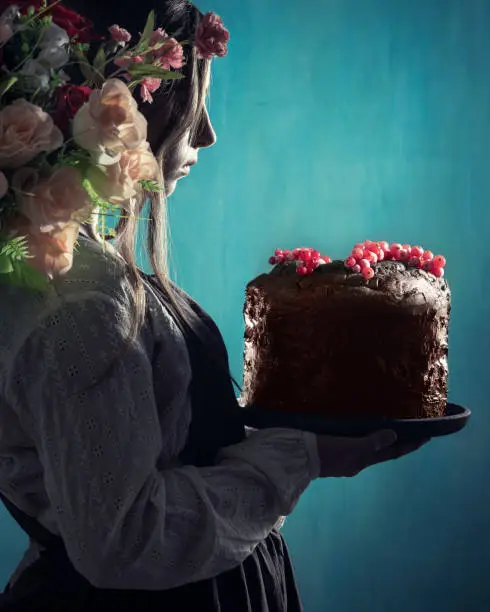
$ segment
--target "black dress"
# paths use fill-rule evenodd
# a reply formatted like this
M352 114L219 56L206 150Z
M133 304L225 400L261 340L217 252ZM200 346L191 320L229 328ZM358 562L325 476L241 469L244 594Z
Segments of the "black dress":
M214 578L164 591L140 591L96 589L73 567L61 538L52 534L34 519L26 515L0 495L7 509L26 534L43 547L40 557L20 575L13 586L0 595L0 612L53 612L96 612L113 608L119 612L177 612L178 608L195 612L300 612L302 609L287 548L279 532L274 530L241 565ZM212 466L219 449L240 442L245 436L229 369L227 352L219 330L207 314L187 296L181 294L201 320L200 333L196 334L187 328L175 312L174 317L184 333L189 353L192 371L191 391L192 419L187 443L181 457L184 464L199 466ZM173 312L164 294L151 276L145 275L169 311Z

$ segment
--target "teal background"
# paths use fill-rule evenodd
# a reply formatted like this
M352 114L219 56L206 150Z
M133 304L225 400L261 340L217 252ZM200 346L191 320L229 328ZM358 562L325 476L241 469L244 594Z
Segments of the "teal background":
M487 347L490 339L489 274L490 182L490 1L484 0L253 0L205 0L200 7L221 13L232 33L229 56L215 64L210 110L218 136L218 146L201 153L201 161L170 201L175 263L179 281L217 320L227 341L234 375L241 377L242 329L241 312L245 282L267 268L267 260L275 247L314 246L335 257L344 257L354 243L365 238L418 243L447 256L447 275L453 289L453 312L450 343L450 398L473 409L473 420L464 433L435 441L414 455L372 469L352 479L317 482L306 492L284 529L293 554L306 612L483 612L490 609L490 488L489 484L490 382ZM0 521L0 580L6 580L26 542L3 514ZM369 357L369 349L354 362L359 366Z

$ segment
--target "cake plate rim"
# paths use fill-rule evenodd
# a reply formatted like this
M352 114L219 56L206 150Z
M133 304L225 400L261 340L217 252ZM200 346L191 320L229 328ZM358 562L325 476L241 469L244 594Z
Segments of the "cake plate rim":
M325 417L311 414L292 413L262 410L255 405L241 406L243 425L256 429L279 428L286 428L307 431L321 435L331 435L345 437L361 437L382 429L390 429L396 432L399 440L411 440L446 436L454 434L462 430L467 424L471 416L471 410L458 404L448 402L446 406L446 414L440 417L417 419L361 418L354 417L348 418Z

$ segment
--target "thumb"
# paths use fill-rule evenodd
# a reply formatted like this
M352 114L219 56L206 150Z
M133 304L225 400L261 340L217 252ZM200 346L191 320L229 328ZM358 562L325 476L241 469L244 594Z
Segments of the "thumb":
M378 452L393 445L396 441L397 437L396 433L392 430L381 430L369 436L370 441L374 448L375 452Z

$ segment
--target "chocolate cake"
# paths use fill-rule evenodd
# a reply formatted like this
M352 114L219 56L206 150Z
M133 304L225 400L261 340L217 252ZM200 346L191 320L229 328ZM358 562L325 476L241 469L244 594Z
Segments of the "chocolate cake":
M420 266L409 265L407 261L397 261L387 250L385 259L371 265L375 275L359 273L359 266L341 261L319 264L298 274L298 262L287 258L276 265L271 272L260 276L248 284L246 291L243 403L263 410L306 413L339 417L427 418L444 415L446 405L448 367L447 363L450 290L440 271L435 275L427 270L431 267L419 258Z

